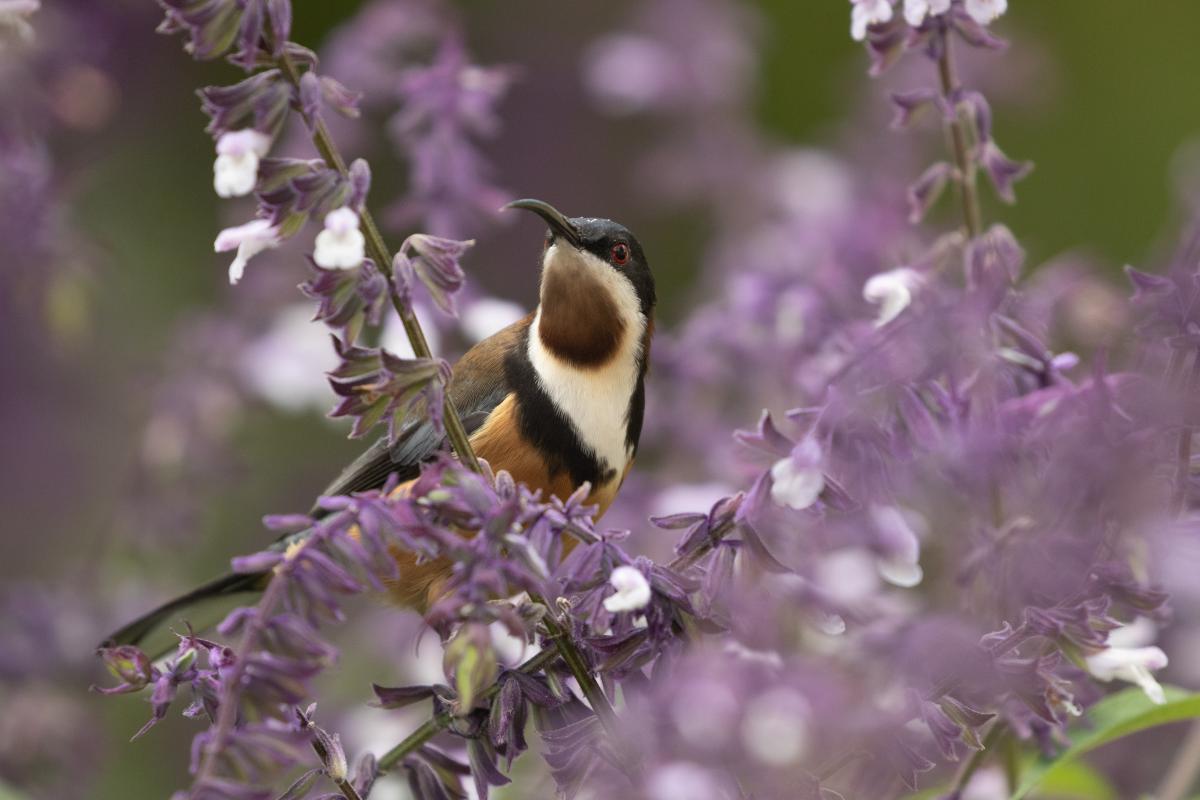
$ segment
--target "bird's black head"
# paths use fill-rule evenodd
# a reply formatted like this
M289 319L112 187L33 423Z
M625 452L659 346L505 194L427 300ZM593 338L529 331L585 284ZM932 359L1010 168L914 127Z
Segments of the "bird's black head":
M509 203L507 208L520 208L534 212L544 220L548 227L545 242L545 252L549 253L551 247L558 245L591 256L611 269L632 287L642 315L648 320L652 318L656 298L653 276L641 244L625 226L608 219L584 217L569 218L543 201L526 199ZM589 259L590 264L597 263Z

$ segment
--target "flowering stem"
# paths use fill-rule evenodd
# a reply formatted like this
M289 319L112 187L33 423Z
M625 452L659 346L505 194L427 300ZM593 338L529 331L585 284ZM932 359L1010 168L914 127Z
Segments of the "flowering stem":
M969 237L973 240L982 233L981 213L976 180L976 166L970 150L964 117L950 97L960 88L953 66L951 55L951 39L946 28L942 27L940 32L941 46L938 67L942 95L952 109L953 119L947 124L951 146L958 173L958 180L964 220Z
M419 322L413 313L400 300L396 289L391 256L378 227L368 209L364 207L360 213L367 252L387 281L393 305L399 316L415 355L420 358L432 358L432 354ZM470 443L469 438L451 398L447 395L444 401L444 423L447 436L460 461L475 473L482 472L481 467ZM337 149L323 121L318 117L312 120L312 142L327 165L344 176L348 174L346 163ZM299 90L301 75L294 62L285 50L275 62L295 88Z
M444 710L427 721L415 731L381 757L377 764L376 775L380 776L387 773L409 755L418 750L434 737L449 727L455 717L449 712ZM552 646L546 648L519 666L518 670L527 674L535 673L551 663L559 654L557 648ZM479 696L485 700L492 700L500 691L500 683L494 683Z
M581 654L570 639L569 629L560 624L551 614L547 614L544 621L550 633L550 637L556 644L558 650L571 673L576 680L593 710L596 714L615 748L619 741L616 714Z
M517 668L527 674L536 673L561 655L611 737L615 728L616 716L614 711L575 647L566 636L566 632L556 621L548 619L547 623L551 630L551 640L542 651ZM383 775L448 727L455 718L448 712L443 712L433 717L379 759L376 775ZM715 530L707 541L693 552L676 558L670 564L671 569L685 569L692 565L734 529L731 523ZM499 693L500 687L496 682L481 694L482 699L489 700ZM855 757L858 753L851 753L837 768Z

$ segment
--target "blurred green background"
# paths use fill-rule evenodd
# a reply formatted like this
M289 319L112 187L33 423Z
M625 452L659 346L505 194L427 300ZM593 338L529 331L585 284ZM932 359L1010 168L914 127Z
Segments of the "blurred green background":
M73 218L102 253L81 302L59 297L51 306L57 360L27 376L19 389L54 420L54 436L33 429L5 449L5 532L0 541L0 581L34 580L53 588L93 574L94 559L108 560L99 590L114 606L130 584L148 584L157 596L223 568L231 553L265 540L258 521L263 513L302 509L330 475L360 448L314 415L255 408L237 431L238 473L219 485L195 487L204 504L200 526L185 539L132 528L145 523L122 516L149 399L128 389L153 385L175 325L190 314L232 302L225 278L226 257L211 254L214 231L229 223L211 190L212 147L193 90L201 85L232 81L239 73L228 65L192 63L180 50L178 40L154 35L152 10L137 44L118 54L131 77L120 88L118 112L103 130L57 142L56 160L72 172ZM1015 42L1011 52L980 58L978 68L1007 71L1023 88L993 96L997 139L1011 157L1036 161L1036 172L1017 188L1019 203L1010 209L989 202L987 217L1007 222L1030 252L1032 264L1081 247L1117 279L1124 263L1145 264L1168 247L1179 227L1178 188L1171 170L1177 153L1200 132L1200 105L1195 100L1200 74L1200 4L1192 2L1125 3L1088 0L1015 0L997 30ZM626 22L633 3L479 2L459 3L476 61L521 65L523 73L503 106L505 131L490 151L497 159L499 183L520 195L540 195L542 188L525 180L522 157L503 160L516 138L527 142L522 153L546 154L545 172L577 175L580 181L636 182L632 162L655 131L581 108L567 121L553 113L565 87L580 92L577 57L595 37ZM849 115L872 104L883 121L889 116L884 88L865 79L867 57L849 38L849 4L843 0L772 0L756 6L762 17L761 79L753 106L768 136L780 142L839 150ZM139 701L92 699L103 724L93 731L104 778L73 796L104 798L163 797L182 785L191 725L173 717L160 730L131 746L124 740L141 725L146 708ZM702 233L703 221L643 217L636 208L624 216L655 255L668 324L687 315L696 245L678 232ZM355 13L360 3L297 1L295 39L318 49L327 32ZM627 175L587 168L588 159L550 144L586 126L631 159ZM471 278L528 306L534 283L499 285L482 270ZM25 469L47 446L65 469L58 475ZM882 130L860 132L885 150L911 134ZM566 180L547 198L574 209ZM380 182L395 165L377 153L372 162ZM536 242L508 234L505 246L536 248ZM124 0L113 7L130 10L153 4ZM54 536L30 537L32 520ZM593 211L621 217L621 208Z

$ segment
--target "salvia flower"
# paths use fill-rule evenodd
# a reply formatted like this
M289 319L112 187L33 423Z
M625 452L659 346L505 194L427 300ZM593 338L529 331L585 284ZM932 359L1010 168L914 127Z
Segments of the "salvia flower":
M217 138L227 133L236 131L238 127L250 123L253 129L274 138L279 134L286 119L292 96L292 92L285 78L277 68L256 73L233 85L227 86L210 86L199 90L202 110L211 119L206 129L209 134Z
M1032 162L1018 162L1007 157L989 137L979 147L979 159L999 197L1007 203L1015 202L1014 184L1028 176L1033 169Z
M972 19L980 25L988 25L1004 14L1007 9L1007 0L964 0L965 9Z
M252 129L244 129L220 134L216 144L217 157L214 163L214 187L218 195L224 198L248 195L254 188L257 181L259 160L269 152L271 137Z
M810 735L808 721L811 715L810 705L804 696L794 689L781 687L767 690L753 699L746 708L740 732L743 745L753 759L770 766L786 766L797 762L807 750Z
M263 251L277 247L280 242L279 231L266 219L255 219L243 224L220 231L214 243L214 252L224 252L236 249L236 256L229 268L229 280L232 285L238 283L244 275L245 268L249 260Z
M875 323L876 327L881 327L896 319L912 302L914 292L921 282L920 274L908 267L901 267L871 276L863 286L862 296L866 301L880 307Z
M604 608L611 613L616 613L641 610L649 604L651 597L651 587L642 572L635 567L623 565L615 568L609 577L609 583L617 590L603 601Z
M425 286L437 307L446 314L457 315L455 296L462 288L465 276L459 262L467 250L474 245L474 240L459 241L426 234L414 234L406 239L394 259L393 266L403 294L410 304L413 285L417 279Z
M822 452L820 447L813 438L805 438L800 441L787 456L775 462L770 469L771 483L770 495L776 504L798 510L809 508L817 501L825 487L824 475L821 469Z
M904 19L911 27L917 27L923 24L927 18L941 15L950 10L953 0L904 0Z
M1125 681L1139 686L1151 701L1157 704L1165 703L1165 692L1152 673L1168 666L1168 658L1160 648L1148 644L1153 634L1153 626L1144 618L1139 618L1139 623L1119 628L1109 633L1107 646L1099 652L1085 657L1086 670L1096 679L1106 682L1117 680Z
M305 294L319 303L316 316L332 328L344 331L347 341L355 341L365 325L380 325L383 318L383 311L387 297L387 281L370 259L364 259L359 267L350 269L337 268L329 269L315 267L316 276L299 287ZM389 344L385 334L384 343Z
M877 566L881 577L889 583L906 588L910 588L919 584L923 576L920 560L920 543L914 531L903 513L893 506L877 506L870 507L870 516L880 541L883 554L878 558Z
M323 230L316 236L313 260L318 266L328 269L351 269L359 266L365 258L365 238L359 227L359 218L357 213L350 208L344 206L329 212L325 217Z
M348 205L355 190L352 180L325 165L323 161L285 158L264 158L260 164L257 194L259 215L269 219L285 238L294 234L312 218L323 219L331 212ZM349 227L349 217L335 218L341 227Z
M263 55L270 56L283 50L290 31L291 5L284 0L159 0L165 11L164 21L158 29L160 33L182 32L186 34L185 50L198 59L207 60L218 58L227 53L236 46L238 50L230 55L230 61L241 66L248 72L253 70ZM264 51L261 45L269 29L272 46L271 51Z
M856 41L862 41L866 39L869 27L889 22L893 16L892 0L851 0L852 4L851 23L851 36Z
M489 182L489 167L481 154L475 140L494 135L499 125L495 110L513 80L509 68L486 68L470 63L460 39L451 35L444 39L428 66L405 70L398 78L402 108L389 120L389 131L412 165L410 194L391 210L393 218L405 225L421 222L423 228L441 236L459 236L480 216L490 217L506 198L504 193Z
M330 384L342 400L330 413L330 417L350 416L355 421L350 435L358 438L383 421L387 424L389 435L394 441L412 411L419 410L430 416L436 428L440 428L444 388L449 379L449 364L439 359L403 359L383 349L362 347L342 342L335 337L334 344L341 362L329 375Z

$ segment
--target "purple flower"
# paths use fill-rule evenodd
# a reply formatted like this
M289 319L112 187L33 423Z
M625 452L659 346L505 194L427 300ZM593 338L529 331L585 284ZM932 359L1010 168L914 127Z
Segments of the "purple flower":
M851 15L851 37L856 41L862 41L866 38L869 27L883 24L891 21L893 14L892 0L851 0L852 4Z
M455 296L461 289L466 276L458 262L468 249L475 244L473 240L459 241L423 234L414 234L406 239L394 259L393 268L405 297L410 297L415 280L420 280L429 292L436 305L446 314L457 315Z
M331 417L349 416L354 418L352 437L362 436L381 422L386 422L391 440L399 434L402 424L415 405L419 408L440 407L445 385L449 378L449 366L443 361L432 359L402 359L384 350L360 347L334 338L334 345L342 364L329 373L330 383L336 393L344 399L330 413Z
M455 37L445 38L428 67L410 68L399 76L401 108L389 122L389 133L405 153L411 165L409 196L390 211L394 220L403 225L418 223L435 235L452 237L462 234L474 219L492 217L507 198L502 191L489 184L487 167L474 140L494 135L498 126L495 107L506 92L513 76L506 68L485 68L469 63L461 42Z

